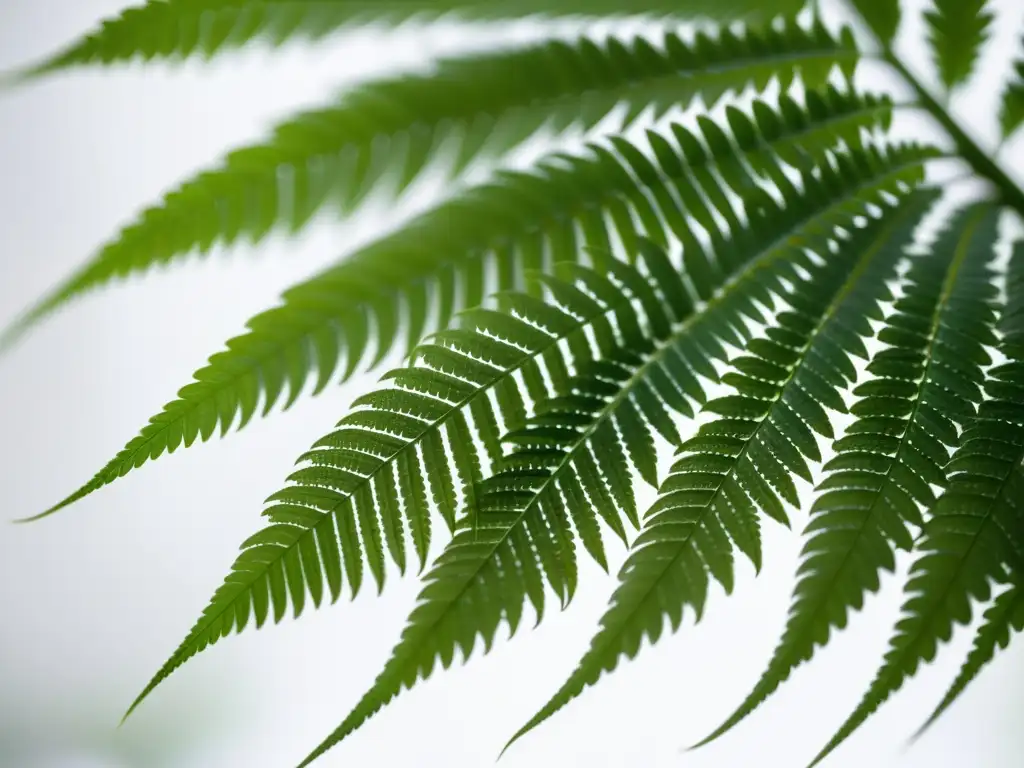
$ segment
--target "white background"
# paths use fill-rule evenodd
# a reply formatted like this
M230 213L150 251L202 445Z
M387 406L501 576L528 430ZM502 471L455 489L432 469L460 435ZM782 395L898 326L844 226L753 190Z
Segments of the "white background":
M392 579L382 598L367 589L357 600L227 640L174 675L120 731L115 728L125 707L180 640L225 574L239 543L258 528L262 500L281 485L293 459L340 417L354 394L374 381L370 376L252 425L244 434L164 458L47 521L27 527L0 526L0 764L3 768L288 766L334 728L375 677L390 652L418 590L415 578ZM425 58L471 39L449 28L425 37L412 31L337 36L318 47L225 56L215 66L134 66L63 75L0 96L0 326L62 278L146 203L235 144L257 139L275 119L328 98L344 82ZM241 248L89 296L52 319L0 362L0 519L36 513L92 475L248 316L272 303L282 288L363 242L383 221L379 210L353 223L324 223L298 242L274 241L255 251ZM850 711L876 669L901 600L895 579L817 659L730 736L694 754L680 751L727 716L757 678L783 627L799 546L798 535L767 527L765 568L756 581L748 567L728 601L715 590L704 622L647 649L511 750L501 766L717 767L802 766ZM505 739L563 682L589 641L614 582L587 562L571 609L551 612L542 626L406 693L317 765L471 767L491 765ZM969 639L962 630L937 664L928 668L827 763L830 768L874 766L1011 768L1021 765L1024 641L1000 657L941 722L909 750L904 745L953 678ZM118 9L120 0L6 0L0 8L0 72L37 58ZM982 140L993 141L998 88L1024 17L1016 0L1003 0L1005 14L972 95L955 105ZM917 66L927 64L918 26L910 26L907 53ZM1003 157L1017 173L1024 165L1019 140Z

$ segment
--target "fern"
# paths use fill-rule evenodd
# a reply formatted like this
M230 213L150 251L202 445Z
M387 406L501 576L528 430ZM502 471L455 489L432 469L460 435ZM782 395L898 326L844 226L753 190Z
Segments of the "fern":
M688 610L700 621L713 582L732 592L739 558L761 569L763 518L786 526L809 499L803 554L784 635L752 693L703 743L721 736L753 711L852 619L904 551L913 559L904 608L879 672L854 712L814 760L820 763L902 686L977 609L984 612L963 666L922 730L937 721L1024 625L1024 244L1004 264L998 231L1008 209L1024 216L1024 189L947 111L946 97L969 84L997 16L984 0L932 0L924 16L941 97L920 82L893 47L906 9L892 0L845 2L878 63L912 95L905 103L853 91L861 55L850 31L799 0L379 0L151 0L126 11L9 80L26 83L75 68L216 56L243 46L309 42L356 27L531 20L544 30L537 43L505 43L357 85L324 107L286 119L264 141L236 150L147 209L0 337L3 347L72 299L123 277L277 231L295 233L323 213L354 214L370 194L395 198L433 171L451 185L422 213L286 291L279 305L257 315L90 481L38 517L50 515L165 454L225 434L405 351L407 357L310 449L264 508L265 527L243 543L229 572L185 638L133 703L129 713L185 662L232 633L297 616L410 570L425 571L423 588L389 661L346 718L301 764L311 764L406 690L479 649L488 652L503 624L515 636L530 610L540 623L551 599L568 606L579 587L581 551L607 571L613 558L608 532L629 550L602 624L575 672L508 744L540 724L649 642L679 628ZM990 189L969 196L934 234L926 230L946 191L928 183L936 161L958 159ZM950 151L894 141L901 108L923 109L946 135ZM999 129L1005 143L1024 123L1021 62L1000 90ZM545 133L551 149L523 170L511 171L512 152ZM627 16L674 25L661 39L626 35ZM608 22L564 40L553 19ZM638 480L659 490L655 504L643 512ZM680 123L651 127L674 110L693 111ZM467 168L484 162L487 178L467 184ZM694 17L716 22L698 31L674 26ZM582 148L567 146L573 128L592 136ZM675 458L666 477L657 470L669 449Z
M905 588L907 599L884 663L861 702L813 762L818 763L851 734L924 663L933 659L941 642L948 641L956 624L970 621L972 600L986 601L990 597L992 581L1002 581L1006 566L1020 573L1024 567L1024 474L1019 467L1024 459L1024 347L1021 333L1024 316L1024 248L1019 248L1011 268L1010 288L1003 328L1006 339L1002 350L1010 360L991 372L986 389L991 399L986 399L960 439L959 446L946 468L950 475L949 486L935 505L933 517L925 523L923 539L916 548L921 554L911 568L910 580ZM939 706L947 707L951 699Z
M931 506L936 502L930 486L945 484L946 447L957 440L956 422L968 422L982 393L977 383L989 358L982 347L994 323L989 263L995 231L995 211L963 213L929 253L913 259L902 295L883 322L877 310L870 315L884 324L877 337L888 346L873 357L866 370L875 377L853 390L860 397L851 410L858 418L834 447L837 455L823 467L830 474L820 483L811 514L791 615L784 636L762 679L739 709L708 740L719 737L755 709L799 664L812 658L816 647L827 643L831 629L845 627L849 610L861 607L865 592L878 590L880 571L895 569L893 547L910 550L914 541L909 527L923 525L919 505ZM872 282L882 290L891 274ZM872 334L869 327L862 327L864 337ZM847 364L847 375L852 379L854 370ZM888 260L893 269L899 259Z
M623 104L630 110L616 127L623 130L648 106L661 113L698 95L710 106L727 93L753 85L761 90L774 78L788 85L798 73L809 87L825 83L836 64L851 72L857 56L848 35L839 42L820 26L808 30L792 25L737 34L724 30L716 39L701 34L691 46L669 33L657 49L641 37L625 43L613 38L599 45L586 37L572 43L553 41L442 62L433 74L392 78L365 85L343 96L337 105L303 114L276 127L269 141L231 152L221 166L185 182L125 229L64 284L5 333L0 343L7 346L30 326L71 299L112 280L245 238L256 244L281 224L293 232L301 230L316 212L330 205L349 211L390 176L392 195L405 189L453 138L458 141L453 160L456 171L475 159L506 153L546 126L560 132L573 125L591 128Z
M1009 645L1013 632L1024 631L1024 595L1018 582L1014 583L997 597L990 609L985 613L977 632L974 644L960 672L936 709L919 731L918 736L936 721L959 696L993 658L997 650L1004 649ZM1018 477L1018 487L1024 487Z
M248 333L228 342L227 350L215 356L159 415L87 484L42 515L59 510L164 453L227 430L237 421L239 430L251 420L261 399L266 414L288 393L285 409L300 395L315 364L317 370L316 393L326 388L343 357L347 361L341 379L350 378L364 356L372 327L376 330L376 365L397 341L403 313L407 320L410 345L417 342L428 321L430 286L438 286L442 328L457 307L473 307L483 300L487 262L494 262L505 288L514 288L521 270L577 259L579 246L607 249L613 236L632 250L638 220L645 235L665 244L674 231L685 235L686 225L675 193L710 232L717 225L701 198L700 184L707 184L712 170L735 160L735 150L719 129L707 128L710 153L706 153L698 139L676 125L677 148L651 133L655 164L620 140L609 149L594 144L584 156L559 155L542 162L532 174L508 174L423 214L412 224L354 254L336 267L288 291L283 306L251 319ZM728 112L740 154L762 170L771 152L798 163L801 152L819 150L840 138L856 143L862 130L886 126L892 114L889 101L828 90L821 94L809 90L804 107L784 96L777 111L760 101L754 103L754 123L734 109ZM457 229L450 226L453 219L467 222Z
M506 436L516 450L496 468L471 514L472 522L494 526L495 541L488 546L465 546L466 561L459 556L465 542L456 539L450 562L443 556L430 579L460 587L437 595L428 587L386 669L343 724L307 759L312 759L343 739L402 689L429 675L437 659L446 667L451 663L455 637L467 658L477 632L489 646L503 611L514 628L528 596L541 619L542 605L541 576L564 602L573 595L575 569L572 542L565 540L569 520L589 554L606 567L596 514L624 540L623 516L635 524L637 512L628 477L634 467L646 481L655 484L653 431L674 444L681 441L668 414L692 415L692 403L705 399L699 376L716 377L710 361L725 356L724 343L745 337L744 318L760 317L757 301L782 289L783 281L799 274L800 246L828 234L837 221L847 223L864 200L874 198L882 188L894 188L894 178L914 178L883 161L876 169L863 157L866 167L846 167L847 176L826 170L819 187L808 178L808 189L789 206L803 212L798 219L786 221L778 210L765 210L742 239L748 252L737 255L737 274L714 293L706 308L672 329L667 316L652 322L656 344L651 348L635 343L618 347L575 377L560 395L541 403L531 424ZM475 595L488 585L493 593L493 611L477 614ZM529 542L540 564L522 558ZM435 625L419 617L442 617Z
M986 9L986 0L934 0L934 8L926 12L925 17L930 27L930 41L941 80L948 90L965 82L972 72L981 48L988 37L989 27L994 17Z
M626 13L730 19L748 16L795 13L803 4L795 0L773 0L769 3L745 0L690 0L683 9L674 0L635 0L627 6L615 0L502 0L481 3L476 0L356 0L149 0L143 5L129 9L28 71L29 77L72 67L113 63L135 59L182 58L197 55L210 57L226 49L240 47L259 39L276 46L296 37L317 40L343 27L374 22L391 24L410 19L437 18L449 15L468 20L507 20L535 14L550 17L587 15L594 17Z

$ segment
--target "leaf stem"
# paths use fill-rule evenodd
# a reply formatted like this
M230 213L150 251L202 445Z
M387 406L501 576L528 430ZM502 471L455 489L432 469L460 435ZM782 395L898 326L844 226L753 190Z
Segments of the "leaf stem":
M931 114L953 140L961 156L973 169L976 173L990 181L997 189L1003 203L1013 208L1024 218L1024 191L999 166L965 131L956 121L949 112L921 83L890 48L885 48L882 57L905 81L913 90L921 107Z
M952 116L946 106L933 96L907 67L891 47L891 42L882 40L852 1L845 4L849 11L878 45L880 53L863 57L884 62L892 68L914 92L920 106L936 120L953 141L962 159L968 163L976 173L990 181L997 189L1002 202L1013 209L1024 219L1024 191L998 165L966 132Z

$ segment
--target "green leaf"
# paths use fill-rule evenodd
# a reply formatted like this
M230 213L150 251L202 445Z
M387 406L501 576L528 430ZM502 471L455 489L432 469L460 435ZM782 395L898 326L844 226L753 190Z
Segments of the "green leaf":
M998 596L985 614L975 636L974 644L957 677L937 708L918 732L918 737L935 722L994 658L997 650L1008 648L1013 632L1024 632L1024 589L1020 587L1019 579ZM1024 481L1017 479L1018 486L1024 488Z
M817 764L847 738L924 663L933 660L940 644L949 640L956 625L971 621L972 601L988 601L993 582L1003 581L1006 567L1024 573L1024 472L1019 471L1024 455L1024 347L1021 343L1024 321L1024 247L1018 247L1010 266L1007 303L999 326L1003 336L1001 349L1009 361L990 371L985 387L989 398L981 403L976 418L969 423L948 466L949 486L936 504L916 550L921 553L912 566L902 613L883 665L859 705L813 762Z
M221 166L188 180L140 216L53 293L29 311L0 338L0 347L9 345L35 323L76 296L119 278L242 239L259 242L277 227L297 231L322 209L349 210L387 181L392 195L401 192L433 161L446 156L454 171L477 159L504 155L543 128L561 133L574 125L590 129L624 104L629 108L608 130L623 129L649 107L659 116L674 106L685 106L698 94L709 108L724 95L752 86L760 91L776 80L785 88L798 76L807 87L825 86L835 65L848 72L856 65L857 53L847 34L837 41L820 25L808 29L789 24L735 33L726 28L713 38L701 33L691 45L669 32L659 48L644 39L551 41L442 61L433 73L402 76L371 82L343 95L336 105L299 115L276 127L268 141L231 152Z
M912 242L913 229L935 198L923 192L903 205L905 227L883 260L887 273L876 274L866 283L876 294L854 334L844 336L856 346L839 351L867 357L863 339L875 335L867 321L883 322L877 338L889 345L874 355L866 370L876 376L853 390L862 396L850 410L860 417L834 446L837 455L824 466L828 474L818 487L819 494L812 507L790 617L778 648L754 689L734 713L701 744L717 739L751 713L830 637L831 630L845 628L850 610L861 608L866 593L878 591L880 572L895 569L893 545L909 550L913 540L908 526L921 524L919 505L930 507L936 502L930 485L944 485L947 454L942 435L957 432L952 422L969 423L981 394L982 366L988 361L983 344L993 340L995 284L991 268L998 210L981 208L960 214L926 255L913 257L903 294L883 321L877 301L889 298L884 282L891 279L905 246Z
M887 123L892 109L887 100L829 90L807 93L805 108L783 96L780 111L755 101L755 126L732 144L690 158L685 148L700 145L697 138L677 125L672 131L677 147L655 133L648 134L655 162L627 143L616 141L611 149L593 144L583 156L556 155L540 162L532 173L508 173L435 208L393 234L370 245L333 268L287 291L283 305L249 320L249 332L230 341L161 412L91 481L43 514L54 513L164 453L248 424L261 402L264 415L282 401L287 409L303 391L315 370L314 393L324 390L344 360L343 380L356 371L375 330L376 364L398 341L403 317L407 318L410 346L419 340L431 312L428 288L440 294L438 325L446 326L455 310L476 305L483 300L483 273L494 268L502 277L502 288L522 288L524 269L544 269L580 258L582 246L603 254L614 239L633 252L638 234L666 244L672 235L691 241L676 195L708 233L719 229L704 196L711 190L713 166L736 189L747 185L745 166L735 158L738 151L763 176L776 155L794 163L833 144L837 135L852 144L862 131ZM685 260L695 276L714 273L695 240Z
M698 16L727 20L749 17L795 14L803 4L798 0L689 0L682 6L675 0L428 0L212 0L150 0L103 22L98 28L27 72L28 77L79 66L108 64L136 59L169 58L179 60L194 56L212 57L220 52L257 42L277 46L299 37L316 41L344 27L373 24L396 25L404 20L438 18L451 15L461 19L487 21L514 20L531 15L559 17L655 14L683 18Z
M806 461L819 459L812 435L809 446L800 434L807 428L803 419L816 407L803 386L813 376L838 377L839 387L848 381L818 355L838 338L861 309L870 309L879 288L867 279L874 270L886 269L887 247L904 242L907 230L892 226L901 218L890 209L881 222L873 221L866 230L854 231L853 214L838 225L853 234L831 254L832 229L817 230L819 237L804 246L817 249L820 259L800 249L787 262L800 270L781 269L785 261L758 276L758 285L785 275L784 283L766 288L793 308L767 329L768 339L754 339L736 363L750 371L748 360L761 360L760 370L777 370L779 374L759 381L759 397L765 405L738 418L730 413L703 426L694 439L684 443L653 507L646 513L644 525L619 576L620 582L588 652L565 684L511 740L510 744L565 706L605 671L613 671L621 657L634 658L645 637L653 644L661 637L666 617L673 632L679 627L685 607L690 605L698 621L703 613L711 578L730 592L733 585L733 545L760 566L759 510L785 521L783 499L797 502L780 481L788 478L787 468L806 472ZM766 340L795 339L785 366L765 359ZM750 401L753 381L736 374L729 383ZM707 409L720 413L712 401ZM778 340L769 343L785 350Z
M987 0L932 0L933 7L925 12L925 18L929 26L929 41L941 81L950 90L963 83L969 78L978 58L982 46L989 37L993 14L986 10Z
M883 45L887 46L891 44L897 32L901 18L901 3L896 0L852 0L852 4L867 25L881 41Z

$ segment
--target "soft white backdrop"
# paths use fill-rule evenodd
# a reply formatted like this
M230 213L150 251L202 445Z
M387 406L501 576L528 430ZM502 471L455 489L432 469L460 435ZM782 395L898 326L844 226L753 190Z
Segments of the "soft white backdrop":
M125 706L179 641L226 572L239 542L258 528L262 499L280 485L294 458L342 414L353 396L374 381L369 377L250 426L246 433L164 458L40 525L0 527L0 764L3 768L272 767L292 765L337 724L374 678L393 646L418 589L415 578L394 579L380 599L369 589L356 600L225 641L174 675L122 729L115 728ZM301 105L314 105L351 80L491 38L444 29L423 37L411 30L340 35L315 48L227 55L214 66L140 66L65 75L0 95L0 325L71 270L145 203L238 143L258 138L272 121ZM77 301L0 361L0 519L35 513L91 475L249 315L271 304L282 287L308 274L381 228L382 210L350 223L323 223L298 242L273 241L255 252L243 247ZM767 527L765 568L757 580L747 568L729 601L716 591L700 628L689 626L621 668L504 756L502 766L721 767L803 765L854 705L878 664L901 599L894 581L817 660L726 739L693 754L680 751L727 715L760 674L784 622L799 545L798 536ZM586 563L578 597L567 612L552 611L541 628L416 687L322 760L321 765L440 766L471 768L491 764L504 741L564 679L588 643L614 582ZM827 763L834 768L870 766L1011 768L1021 764L1020 708L1024 703L1024 642L999 658L941 723L909 750L904 743L954 676L969 638L961 631L940 662L928 668ZM36 58L120 7L120 0L9 0L0 6L0 72ZM956 105L983 140L994 137L995 74L1005 70L1023 14L1016 0L1003 0L1004 18L974 94ZM1006 153L1015 171L1022 169L1020 141ZM919 44L906 50L919 65L926 55Z

